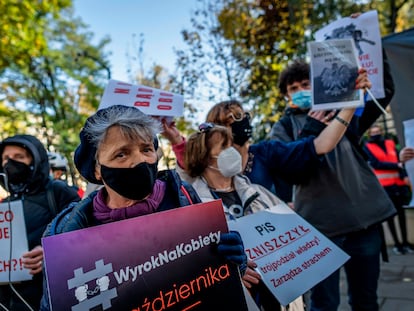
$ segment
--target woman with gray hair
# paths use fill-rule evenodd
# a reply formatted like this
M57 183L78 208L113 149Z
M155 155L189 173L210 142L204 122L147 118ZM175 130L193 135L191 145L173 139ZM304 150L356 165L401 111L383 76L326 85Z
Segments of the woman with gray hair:
M44 236L49 236L131 218L168 210L200 202L199 198L191 186L181 180L174 170L157 171L157 152L158 142L155 134L160 130L159 122L133 107L115 105L98 111L86 120L85 126L80 133L80 144L75 151L74 162L81 175L89 182L104 185L101 189L93 192L81 202L73 204L57 216L46 230ZM240 235L236 232L222 234L217 247L218 254L239 265L242 273L247 261ZM41 310L49 310L48 289L45 282Z

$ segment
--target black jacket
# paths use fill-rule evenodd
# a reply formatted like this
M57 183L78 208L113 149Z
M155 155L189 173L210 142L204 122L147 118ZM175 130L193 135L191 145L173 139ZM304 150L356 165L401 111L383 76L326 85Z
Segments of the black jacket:
M45 229L57 213L67 207L71 202L80 200L76 190L62 181L52 181L49 176L49 165L47 153L41 142L33 136L29 135L17 135L6 139L0 143L0 155L2 155L6 145L11 145L23 147L30 152L33 157L33 163L31 164L32 174L24 184L9 187L10 197L5 199L4 202L21 200L23 204L23 210L25 221L29 251L41 244L41 238ZM35 274L32 280L18 283L13 285L15 289L23 297L34 310L38 310L40 305L40 301L42 294L42 285L43 273ZM12 311L28 309L16 295L12 293L8 285L0 285L0 302ZM0 177L0 184L5 187L4 179ZM0 172L4 173L3 167L0 161Z

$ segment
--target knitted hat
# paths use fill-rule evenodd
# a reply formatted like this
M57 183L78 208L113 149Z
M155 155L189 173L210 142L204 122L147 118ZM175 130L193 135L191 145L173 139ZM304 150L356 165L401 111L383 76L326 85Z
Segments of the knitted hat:
M96 163L95 158L97 148L90 143L85 134L84 129L82 129L79 135L80 139L80 145L76 148L74 156L74 163L78 170L81 175L88 181L92 183L99 184L103 184L102 181L96 179L95 174L95 167Z
M93 115L88 118L85 123L84 127L81 131L79 135L80 139L80 144L76 149L74 155L74 163L80 174L88 181L95 184L103 184L102 180L97 180L95 176L95 170L96 162L95 157L97 150L96 146L92 144L85 133L85 128L93 124L92 120L95 116L106 112L107 108L99 110ZM154 147L156 151L158 148L158 140L156 136L154 138ZM124 105L123 109L130 109L130 107L125 107ZM137 109L136 107L132 109Z

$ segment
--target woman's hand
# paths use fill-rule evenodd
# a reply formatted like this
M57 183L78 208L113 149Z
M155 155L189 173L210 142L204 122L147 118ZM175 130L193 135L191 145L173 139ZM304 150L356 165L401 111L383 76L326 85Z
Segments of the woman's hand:
M178 129L177 129L174 121L169 123L167 121L164 117L161 122L162 123L163 131L161 134L173 145L175 145L179 144L183 142L183 138L180 133Z
M250 260L248 260L247 264L247 268L245 273L242 277L242 281L246 288L248 289L252 288L253 285L257 285L261 279L261 277L259 273L254 270L257 266L257 264Z
M40 273L42 271L43 257L43 248L39 245L34 248L30 251L26 253L23 254L22 259L23 263L23 267L30 270L29 273L33 275Z
M368 74L365 68L360 68L358 72L358 76L356 80L355 87L355 89L363 89L368 88L369 90L372 86L372 85L368 77Z
M401 162L405 163L405 162L410 160L414 158L414 148L410 147L406 147L401 150L399 155L400 159Z
M307 114L311 117L327 125L332 120L336 113L336 110L320 110L316 111L312 110Z

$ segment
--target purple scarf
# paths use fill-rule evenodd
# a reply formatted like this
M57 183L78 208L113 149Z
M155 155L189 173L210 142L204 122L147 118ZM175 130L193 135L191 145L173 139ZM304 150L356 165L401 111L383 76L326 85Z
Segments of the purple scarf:
M122 208L112 209L107 206L105 202L105 197L107 194L105 188L100 189L97 194L93 200L93 214L96 219L103 223L107 223L120 220L136 217L153 213L157 210L164 196L166 187L166 183L157 179L154 185L153 191L147 199L138 202L131 206L126 207Z

